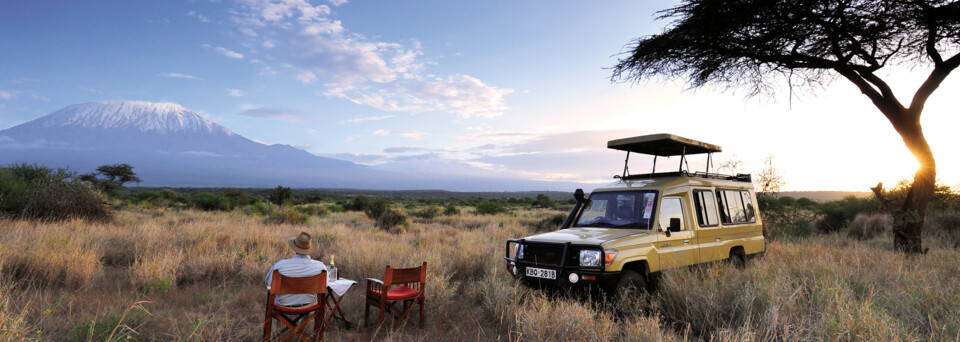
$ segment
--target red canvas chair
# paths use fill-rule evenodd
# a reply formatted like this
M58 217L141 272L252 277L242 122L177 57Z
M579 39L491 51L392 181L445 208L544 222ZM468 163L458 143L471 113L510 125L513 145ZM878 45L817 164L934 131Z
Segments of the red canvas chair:
M383 281L367 277L367 285L364 326L367 326L370 306L376 306L379 310L381 327L385 321L388 308L396 317L393 327L396 327L407 318L415 305L419 305L419 322L422 327L424 322L425 281L427 265L425 261L421 266L407 269L394 269L387 265ZM395 305L399 303L403 304L403 309Z
M267 298L266 316L264 323L263 341L270 341L271 336L272 320L276 319L284 325L291 332L281 340L287 341L294 337L298 337L301 341L309 341L303 330L313 320L314 326L315 341L322 341L325 328L324 317L326 308L327 278L327 272L325 271L318 275L298 278L284 276L274 269L272 276L272 282ZM309 305L294 308L275 305L275 296L279 294L317 294L317 302Z

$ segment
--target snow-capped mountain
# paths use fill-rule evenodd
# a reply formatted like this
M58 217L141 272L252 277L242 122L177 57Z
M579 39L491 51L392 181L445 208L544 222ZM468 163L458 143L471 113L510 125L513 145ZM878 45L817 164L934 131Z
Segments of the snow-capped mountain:
M347 161L320 157L287 145L267 145L247 139L176 104L126 101L73 104L50 114L0 132L0 163L36 163L53 167L65 167L82 172L88 172L100 165L122 163L132 164L146 185L203 186L274 186L278 184L323 187L345 187L357 185L352 176L365 168Z
M273 187L280 185L303 188L413 189L440 189L462 191L497 191L538 189L551 190L570 190L574 185L523 180L486 178L464 172L438 171L435 166L414 164L392 170L376 170L347 161L317 156L288 145L267 145L250 140L177 104L127 101L74 104L29 122L0 131L0 165L20 163L37 164L55 168L64 167L82 173L91 172L101 165L124 163L132 165L145 186L246 187Z
M217 134L234 135L234 133L224 127L203 118L199 115L174 103L155 103L139 101L112 101L108 102L92 102L71 105L34 121L38 124L48 128L65 126L80 127L87 129L110 129L131 130L143 132L152 132L160 134L172 134L184 132L203 134Z

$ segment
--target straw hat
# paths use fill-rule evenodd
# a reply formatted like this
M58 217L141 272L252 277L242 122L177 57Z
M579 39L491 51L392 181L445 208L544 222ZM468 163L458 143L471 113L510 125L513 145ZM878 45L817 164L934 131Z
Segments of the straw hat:
M312 250L312 239L310 235L305 232L301 232L298 236L291 238L287 240L290 246L296 253L303 254L309 254Z

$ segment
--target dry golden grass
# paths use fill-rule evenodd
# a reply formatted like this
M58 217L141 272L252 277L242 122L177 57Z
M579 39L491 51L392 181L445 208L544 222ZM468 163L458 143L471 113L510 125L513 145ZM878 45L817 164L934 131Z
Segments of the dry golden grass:
M409 267L428 262L427 327L405 326L396 330L335 326L326 333L329 340L503 340L526 341L561 340L594 341L769 340L957 340L960 327L960 252L947 243L927 242L933 248L928 255L908 258L892 252L887 236L861 242L838 234L793 242L771 242L769 254L741 271L722 264L665 272L659 291L629 305L608 303L602 298L556 295L519 286L504 272L502 257L505 239L532 234L535 223L558 212L537 209L493 216L457 215L415 220L409 226L386 233L361 213L333 213L305 224L273 224L241 212L215 213L140 208L119 213L112 223L73 221L54 223L0 220L0 265L6 285L0 284L0 340L32 338L61 341L129 337L134 340L255 340L260 336L265 296L263 276L275 261L291 256L284 240L302 230L314 235L319 251L316 257L327 263L333 253L343 276L353 279L382 278L384 266ZM343 299L344 311L354 323L363 322L362 282ZM129 310L136 303L149 311Z

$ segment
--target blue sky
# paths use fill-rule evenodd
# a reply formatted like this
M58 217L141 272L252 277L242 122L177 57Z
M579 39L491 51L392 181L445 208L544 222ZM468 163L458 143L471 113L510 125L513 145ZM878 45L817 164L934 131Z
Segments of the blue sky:
M597 183L620 171L622 155L605 149L605 141L645 133L668 132L725 146L723 158L743 160L740 172L758 172L762 159L770 154L786 176L788 190L863 190L879 181L892 182L909 176L916 165L889 124L853 86L839 82L817 95L798 98L752 99L710 88L685 92L682 81L655 80L637 85L610 82L610 70L623 46L635 37L659 32L668 23L655 20L655 11L672 6L673 1L309 1L305 0L85 1L40 1L0 2L0 129L8 128L81 101L134 100L178 103L250 139L296 146L318 155L345 159L386 169L409 170L457 170L471 174L499 174L524 178ZM956 161L945 148L958 142L943 127L952 125L956 101L942 94L957 93L957 80L949 79L927 105L924 122L945 183L957 184ZM905 92L911 92L922 77L922 69L890 75L903 80ZM868 165L870 176L836 176L837 166ZM631 166L642 170L647 160Z

